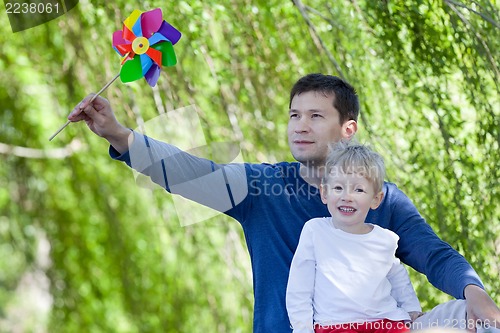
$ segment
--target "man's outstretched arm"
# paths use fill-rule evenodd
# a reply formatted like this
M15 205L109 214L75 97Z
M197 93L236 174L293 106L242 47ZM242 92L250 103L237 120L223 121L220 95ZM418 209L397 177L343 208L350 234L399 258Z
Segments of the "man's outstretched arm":
M151 138L126 128L118 122L108 101L101 97L97 97L91 104L90 101L94 95L90 95L77 105L68 117L71 122L85 121L90 130L110 143L111 147L110 152L113 158L126 162L131 167L137 171L151 178L152 181L174 194L178 194L186 198L221 212L225 212L237 206L248 196L248 186L245 165L240 163L224 164L217 164L210 160L191 155L172 145Z

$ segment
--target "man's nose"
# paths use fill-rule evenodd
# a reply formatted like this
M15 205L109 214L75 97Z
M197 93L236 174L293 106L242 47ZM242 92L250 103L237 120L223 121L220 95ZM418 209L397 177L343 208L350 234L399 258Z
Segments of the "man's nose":
M310 127L309 120L306 118L308 117L303 117L297 121L295 125L295 132L297 133L301 133L308 132L310 131Z

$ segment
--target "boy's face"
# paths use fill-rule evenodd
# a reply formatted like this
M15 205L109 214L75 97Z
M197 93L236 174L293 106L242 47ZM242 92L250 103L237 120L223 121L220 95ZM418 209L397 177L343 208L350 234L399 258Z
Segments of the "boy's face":
M333 103L334 96L326 96L320 92L310 91L294 96L292 100L289 114L288 131L288 141L292 155L298 161L304 164L311 163L315 163L315 166L322 166L325 162L329 144L333 142L337 142L342 139L347 139L354 135L357 129L356 122L352 120L340 125L339 118L339 112L334 108Z
M381 201L383 196L383 192L376 193L372 182L359 173L346 173L340 171L328 175L328 183L321 186L321 196L323 203L327 204L328 210L332 216L334 225L338 228L348 231L364 223L369 210L377 208Z

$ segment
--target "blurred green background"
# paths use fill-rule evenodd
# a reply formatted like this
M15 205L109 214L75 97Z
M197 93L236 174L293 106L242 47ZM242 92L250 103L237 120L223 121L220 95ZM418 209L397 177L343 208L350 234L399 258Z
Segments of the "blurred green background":
M63 16L28 30L13 34L5 11L0 16L0 332L251 332L253 298L248 254L239 224L222 215L185 227L177 216L171 195L138 186L130 169L108 157L106 142L90 133L83 123L71 124L51 142L47 140L66 120L67 113L88 93L95 92L119 72L120 59L111 46L111 35L134 9L162 8L165 19L184 34L175 48L179 63L162 71L157 87L151 89L143 79L126 85L118 81L102 94L110 100L120 121L133 129L165 112L196 104L207 143L237 142L245 162L271 162L292 159L287 146L286 131L289 90L298 78L313 71L343 76L358 89L362 105L358 140L372 144L386 159L389 180L394 182L409 196L435 231L468 259L481 276L492 298L500 305L500 210L499 199L500 85L500 6L496 0L379 0L298 0L142 1L83 1ZM425 310L451 298L428 284L426 278L411 270L411 276Z

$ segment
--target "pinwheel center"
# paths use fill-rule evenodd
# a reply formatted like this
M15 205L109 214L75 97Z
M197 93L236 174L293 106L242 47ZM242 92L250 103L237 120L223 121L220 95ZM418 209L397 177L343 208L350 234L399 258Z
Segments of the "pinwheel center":
M148 39L144 37L136 37L132 43L132 49L135 54L144 54L149 48L149 44L150 46Z

